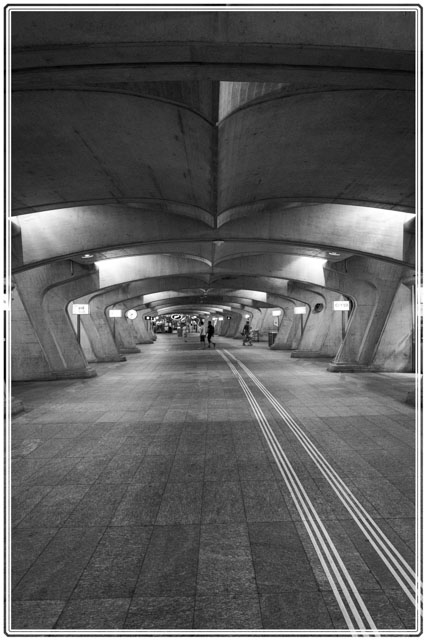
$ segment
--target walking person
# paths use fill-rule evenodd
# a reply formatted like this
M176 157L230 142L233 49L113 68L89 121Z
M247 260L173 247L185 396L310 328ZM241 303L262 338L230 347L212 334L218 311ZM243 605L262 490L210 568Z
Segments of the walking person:
M184 341L187 342L187 339L189 331L189 326L190 326L188 322L186 322L183 328L183 333Z
M200 322L200 328L199 332L200 336L200 340L203 345L203 348L206 348L205 340L206 336L206 329L204 325L204 321L202 319Z
M249 323L249 321L247 321L244 327L242 332L243 340L243 346L247 345L252 346L252 332L251 327Z
M216 347L216 343L212 340L214 333L214 326L213 326L211 321L208 321L207 333L208 343L208 348L212 347L211 346L211 342L213 344L214 348Z

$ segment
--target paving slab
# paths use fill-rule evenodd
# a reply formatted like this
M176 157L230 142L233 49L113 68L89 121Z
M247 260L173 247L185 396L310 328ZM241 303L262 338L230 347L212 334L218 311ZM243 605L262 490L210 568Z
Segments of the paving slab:
M413 605L360 526L360 515L346 508L333 486L350 492L373 519L382 534L410 566L415 566L415 411L404 402L415 381L413 374L333 374L326 371L327 360L290 359L290 352L270 351L265 343L255 343L252 350L242 349L239 341L221 338L221 344L236 355L274 396L304 435L303 442L237 363L271 430L265 435L238 382L217 350L201 350L195 341L176 342L176 336L160 335L155 343L121 363L93 363L100 375L92 379L18 384L13 394L24 401L28 411L14 419L10 434L13 460L12 549L13 624L22 629L93 630L235 630L316 631L348 629L334 591L325 572L325 550L333 545L378 628L395 631L413 629L418 621ZM285 456L292 467L285 482L281 469ZM337 474L326 477L320 458Z

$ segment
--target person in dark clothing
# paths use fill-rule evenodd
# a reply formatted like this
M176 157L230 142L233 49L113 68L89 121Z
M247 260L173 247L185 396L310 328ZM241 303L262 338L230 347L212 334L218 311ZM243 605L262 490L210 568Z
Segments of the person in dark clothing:
M244 327L242 332L243 340L243 346L247 345L252 346L252 333L249 321L247 321Z
M216 346L216 343L212 340L214 333L214 327L211 322L212 321L208 321L207 333L208 343L208 348L210 348L211 344L212 343L215 349Z

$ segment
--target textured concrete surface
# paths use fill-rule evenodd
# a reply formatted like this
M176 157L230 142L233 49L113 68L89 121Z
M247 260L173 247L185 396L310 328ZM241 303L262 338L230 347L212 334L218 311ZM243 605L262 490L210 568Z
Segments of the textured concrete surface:
M201 350L195 334L190 334L187 344L175 335L164 334L138 354L130 354L126 363L96 363L97 378L15 384L13 395L25 403L26 411L15 418L11 427L13 484L11 518L12 532L10 589L13 599L11 629L90 629L163 630L168 629L347 630L346 611L356 626L356 616L345 600L345 587L325 572L326 553L319 551L313 522L328 534L355 587L352 598L360 612L359 596L377 629L408 630L416 624L414 605L396 578L397 566L381 557L371 540L385 540L398 564L415 565L415 412L404 402L415 381L413 374L328 374L323 360L290 359L290 352L269 351L264 342L247 349L231 339L217 338L217 350ZM362 516L352 516L308 450L330 463L338 478L370 518L377 535L367 535L361 528ZM249 374L254 374L286 412L287 423ZM274 456L262 427L273 430L278 447ZM231 366L235 366L250 391L247 396ZM237 357L248 369L243 369L231 356ZM304 435L296 437L295 424ZM281 474L287 464L291 475Z

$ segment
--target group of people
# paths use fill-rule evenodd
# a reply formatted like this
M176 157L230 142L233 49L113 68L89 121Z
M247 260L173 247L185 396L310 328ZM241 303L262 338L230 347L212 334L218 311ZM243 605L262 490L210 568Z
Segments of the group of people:
M205 326L203 320L201 320L200 323L199 336L200 334L200 340L203 345L203 348L206 348L206 336L208 341L208 348L211 348L211 343L215 349L216 343L212 339L214 335L215 330L213 325L211 321L208 321L207 329Z
M200 342L203 344L203 348L206 348L206 337L207 339L208 348L211 348L212 344L214 349L217 344L213 341L213 337L215 332L214 326L209 319L207 327L205 325L203 320L201 319L199 327ZM248 320L245 325L241 334L243 338L243 346L252 346L252 332L251 327ZM187 341L188 334L190 330L190 326L187 322L183 327L183 336L185 341Z

